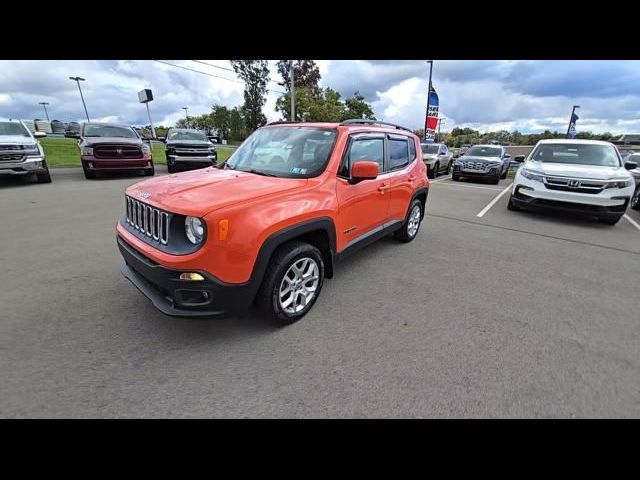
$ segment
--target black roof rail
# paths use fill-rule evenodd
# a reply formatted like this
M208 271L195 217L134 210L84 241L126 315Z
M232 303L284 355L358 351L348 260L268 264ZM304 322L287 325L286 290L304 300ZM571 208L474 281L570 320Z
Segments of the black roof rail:
M414 133L409 129L396 124L381 121L364 119L350 119L342 122L338 125L356 125L360 124L367 125L381 125L394 127L397 129L405 130Z
M264 126L276 125L283 124L287 124L302 123L302 122L284 121L275 121L267 124Z

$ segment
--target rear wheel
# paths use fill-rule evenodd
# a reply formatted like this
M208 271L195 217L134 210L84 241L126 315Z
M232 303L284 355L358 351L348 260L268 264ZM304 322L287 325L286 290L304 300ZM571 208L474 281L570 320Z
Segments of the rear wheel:
M394 233L395 237L402 242L407 243L411 241L416 237L421 224L423 207L421 201L415 198L411 204L407 218L401 228Z
M635 210L640 210L640 185L638 185L632 198L630 203L630 207Z
M324 265L321 253L315 246L299 241L291 241L278 248L274 253L256 298L257 305L266 317L281 325L288 325L302 318L310 310L320 294L324 278Z

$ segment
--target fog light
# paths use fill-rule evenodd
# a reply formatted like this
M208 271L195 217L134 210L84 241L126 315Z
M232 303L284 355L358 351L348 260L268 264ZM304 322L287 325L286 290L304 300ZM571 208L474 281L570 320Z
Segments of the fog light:
M193 272L186 272L181 274L179 278L182 280L193 281L202 281L206 279L201 275L201 274Z

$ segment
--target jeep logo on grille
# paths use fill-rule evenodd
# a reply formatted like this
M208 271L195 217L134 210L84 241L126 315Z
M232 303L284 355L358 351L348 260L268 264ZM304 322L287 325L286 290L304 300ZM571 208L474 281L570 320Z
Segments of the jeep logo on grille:
M568 187L572 188L576 188L580 187L580 182L579 180L571 179L569 180L568 181Z
M151 196L150 193L146 192L139 192L139 194L138 196L143 199L147 199Z
M117 147L116 152L118 156L122 156L123 152L123 149L122 148L118 148Z

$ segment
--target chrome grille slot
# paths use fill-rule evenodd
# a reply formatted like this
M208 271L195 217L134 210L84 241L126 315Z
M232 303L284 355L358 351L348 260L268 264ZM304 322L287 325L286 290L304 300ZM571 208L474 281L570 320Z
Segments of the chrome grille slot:
M170 218L168 213L129 197L126 197L126 223L132 228L139 231L142 234L165 245L168 243Z

